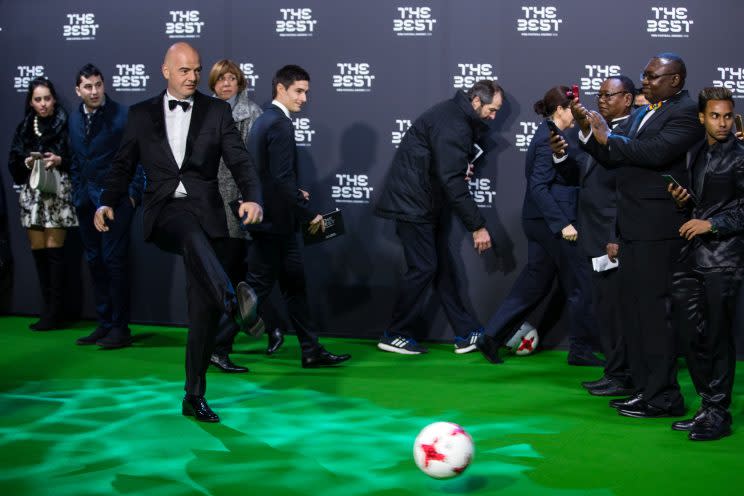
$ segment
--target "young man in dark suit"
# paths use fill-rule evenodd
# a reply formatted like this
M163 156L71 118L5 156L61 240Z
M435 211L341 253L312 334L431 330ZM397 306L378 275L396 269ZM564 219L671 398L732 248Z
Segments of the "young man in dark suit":
M587 263L592 267L592 259L606 255L612 260L616 260L618 249L616 227L617 204L616 193L616 169L603 167L593 158L580 150L570 149L567 142L559 135L551 137L551 147L554 153L554 161L559 168L573 167L579 171L579 195L577 215L578 230L581 234L578 239L579 246L585 254ZM598 326L601 347L606 359L603 376L598 380L581 383L594 396L623 396L634 392L627 361L627 355L623 331L622 310L619 300L618 270L611 269L599 272L592 270L592 305ZM633 108L635 86L627 76L610 76L601 84L597 97L599 112L615 133L621 133Z
M677 307L677 325L688 345L687 364L694 385L703 402L693 418L672 423L673 430L689 431L688 438L697 441L716 440L730 434L732 419L729 409L731 404L736 362L735 329L738 296L744 274L744 145L736 140L731 132L734 116L734 101L729 89L712 87L701 90L698 101L699 117L706 130L706 137L687 153L688 189L670 184L668 188L679 207L690 210L691 219L679 227L679 235L687 240L682 259L682 266L674 275L673 294Z
M679 255L683 243L677 232L678 226L684 222L686 214L663 200L668 195L662 174L670 174L677 178L684 177L686 151L701 138L703 130L698 119L696 106L684 89L686 68L682 59L675 54L663 53L651 58L641 76L644 94L652 105L635 110L625 133L613 133L599 112L588 112L575 100L572 107L581 130L580 137L589 153L604 167L617 167L617 223L620 242L619 255L622 261L619 268L621 290L620 303L626 313L625 332L629 361L634 385L639 392L630 398L610 401L620 415L641 418L679 416L684 414L685 408L676 377L677 337L669 321L668 311L673 266Z
M243 282L234 289L215 252L220 240L228 237L225 212L217 185L217 172L221 156L230 170L242 195L239 212L245 224L260 222L262 218L261 191L255 168L241 140L227 103L197 92L201 69L199 53L187 43L180 42L170 46L161 70L167 82L167 89L159 95L131 107L120 147L105 180L100 205L93 220L98 231L108 232L116 219L113 208L125 197L138 163L142 165L146 178L146 186L143 197L143 223L145 240L154 242L160 249L182 255L186 271L189 325L186 359L186 393L182 405L183 415L194 416L198 421L218 422L219 418L209 407L204 397L206 386L206 371L209 365L219 318L224 313L234 316L244 326L252 325L255 296Z
M323 217L308 207L309 194L298 187L297 178L298 161L294 130L290 114L300 111L307 100L310 76L304 69L294 64L279 69L272 82L273 101L263 109L264 113L256 119L249 134L248 143L249 151L257 167L265 202L263 223L246 227L252 237L247 256L247 282L257 292L259 316L263 313L263 303L278 281L287 305L288 313L302 349L302 367L307 368L336 365L349 359L350 355L335 355L327 351L319 344L307 301L305 276L299 237L300 226L309 223L309 231L314 233L323 228Z
M73 189L72 194L80 225L79 229L93 284L98 324L95 330L87 336L79 338L76 342L80 345L90 345L95 344L108 349L125 347L131 345L131 333L128 327L130 314L130 297L128 251L130 236L130 227L136 206L141 202L144 178L140 168L129 185L128 193L115 208L116 222L111 224L109 231L102 233L96 230L92 221L103 191L103 181L110 167L121 140L127 120L128 108L118 103L106 95L103 76L99 69L91 64L86 64L78 73L75 91L82 101L77 111L70 114L68 127L71 155L70 175Z

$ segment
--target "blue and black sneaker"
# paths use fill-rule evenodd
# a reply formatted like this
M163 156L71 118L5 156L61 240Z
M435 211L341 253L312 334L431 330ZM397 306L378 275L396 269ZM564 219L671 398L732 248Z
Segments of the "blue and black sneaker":
M456 354L463 354L471 352L476 350L476 344L478 340L483 334L483 328L471 332L464 338L458 336L455 338L455 342L454 346Z
M381 350L395 353L413 355L427 353L429 349L417 343L414 339L397 334L388 334L386 331L378 343L377 347Z

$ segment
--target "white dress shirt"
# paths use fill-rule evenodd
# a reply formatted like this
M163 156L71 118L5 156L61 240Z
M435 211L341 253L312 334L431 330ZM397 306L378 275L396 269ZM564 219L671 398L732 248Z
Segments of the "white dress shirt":
M287 107L278 101L279 100L273 99L272 104L280 108L287 118L291 119L290 114L290 113Z
M163 102L165 119L166 133L170 147L179 169L182 167L186 149L186 144L191 118L193 106L193 98L191 97L182 101L187 101L191 104L185 112L180 105L170 111L168 100L178 100L166 91ZM187 192L182 182L180 181L173 195L174 198L182 198L187 196Z

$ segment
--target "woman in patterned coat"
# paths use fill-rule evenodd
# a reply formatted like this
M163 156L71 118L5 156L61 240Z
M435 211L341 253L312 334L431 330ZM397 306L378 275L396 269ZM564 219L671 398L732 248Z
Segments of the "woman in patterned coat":
M79 225L71 199L71 182L68 174L69 158L67 139L67 113L57 101L57 95L52 82L44 78L36 78L30 82L25 103L25 114L14 135L10 150L9 165L10 172L16 185L20 186L19 201L22 227L26 228L39 280L43 303L40 320L30 325L31 330L42 331L56 329L62 326L64 282L64 245L67 228ZM41 158L46 169L55 169L60 173L56 193L45 193L28 185L35 158Z

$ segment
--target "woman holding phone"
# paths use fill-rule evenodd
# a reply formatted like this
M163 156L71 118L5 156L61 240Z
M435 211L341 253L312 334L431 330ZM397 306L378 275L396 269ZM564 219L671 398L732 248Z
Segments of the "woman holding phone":
M580 233L576 228L578 193L578 170L564 170L560 163L555 163L549 143L551 132L565 134L573 127L574 119L570 108L569 87L555 86L547 91L543 98L534 104L534 111L545 119L538 127L528 149L525 164L526 188L522 213L522 225L528 241L527 263L510 292L487 324L483 343L479 348L489 360L496 363L500 361L496 352L531 313L549 294L556 275L567 301L570 332L568 362L572 365L600 366L604 363L592 353L591 340L596 333L595 324L591 309L590 276L587 263L576 242Z
M78 224L71 198L71 184L67 171L69 164L67 141L67 114L57 101L57 94L51 81L41 77L30 81L25 101L25 113L14 134L10 150L9 167L14 183L20 186L19 202L22 226L26 228L41 288L43 304L39 321L28 326L33 330L44 331L60 328L63 320L64 266L63 248L67 229ZM59 173L56 192L48 193L32 187L29 183L33 167L37 161L47 170L56 169Z

